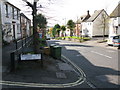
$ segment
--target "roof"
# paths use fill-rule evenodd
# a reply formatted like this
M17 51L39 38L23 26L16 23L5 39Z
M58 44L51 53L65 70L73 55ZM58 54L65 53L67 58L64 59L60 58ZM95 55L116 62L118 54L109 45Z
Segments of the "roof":
M28 20L31 21L27 16L22 13L19 14L24 17Z
M120 17L120 2L118 5L113 11L110 15L111 19L113 17Z
M75 22L77 23L81 23L87 15L84 15L80 16L80 18Z
M100 14L104 9L100 10L96 10L94 14L86 21L90 22L93 22Z
M87 21L90 17L89 11L86 12L88 12L87 15L84 15L80 16L80 17L77 21L77 23L79 23Z
M17 8L20 12L20 9L9 2L7 1L4 3L6 3L14 7L15 8Z

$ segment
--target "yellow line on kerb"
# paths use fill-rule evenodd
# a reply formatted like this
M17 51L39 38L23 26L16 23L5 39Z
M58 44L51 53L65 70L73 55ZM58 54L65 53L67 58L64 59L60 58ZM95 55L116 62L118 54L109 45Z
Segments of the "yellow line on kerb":
M45 84L35 83L31 83L19 82L5 81L0 81L0 84L5 85L18 86L32 87L38 87L51 88L60 88L71 87L76 86L81 84L86 80L86 76L84 72L75 64L68 59L68 58L63 55L61 56L68 61L73 67L77 69L80 74L80 76L78 80L72 83L60 84Z

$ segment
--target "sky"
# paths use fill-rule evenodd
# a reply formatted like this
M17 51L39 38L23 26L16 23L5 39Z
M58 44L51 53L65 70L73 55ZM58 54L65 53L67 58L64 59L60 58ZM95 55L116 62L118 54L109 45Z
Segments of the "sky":
M97 10L105 9L108 14L112 13L112 12L116 7L118 4L118 3L120 0L39 0L37 3L38 9L38 13L42 13L46 17L48 22L48 26L54 26L56 24L64 25L66 24L68 20L72 19L74 21L78 20L76 19L83 15L86 15L88 10L90 11L90 15L92 15L96 9ZM9 2L13 4L17 7L21 9L21 12L25 14L28 18L32 19L31 11L30 7L26 6L27 4L21 0L8 0ZM26 0L29 1L31 3L33 3L34 0ZM42 8L40 8L40 5L42 5Z

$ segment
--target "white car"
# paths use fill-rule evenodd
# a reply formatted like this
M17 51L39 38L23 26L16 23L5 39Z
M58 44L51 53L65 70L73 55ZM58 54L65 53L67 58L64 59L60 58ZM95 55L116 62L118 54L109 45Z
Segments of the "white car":
M110 36L107 41L108 46L109 45L113 45L113 37L115 36Z

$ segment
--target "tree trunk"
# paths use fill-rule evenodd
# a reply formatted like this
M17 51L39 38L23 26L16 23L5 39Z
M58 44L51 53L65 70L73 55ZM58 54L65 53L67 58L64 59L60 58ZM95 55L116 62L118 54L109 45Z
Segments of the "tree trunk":
M73 34L72 30L70 30L70 31L70 35L72 38Z
M36 6L36 2L34 2L34 6L33 15L33 39L34 51L35 53L39 53L40 51L39 41L38 38L39 40L39 35L37 31L37 24L35 20L37 20L35 18L37 13Z
M105 23L105 19L104 18L104 22L103 33L103 40L105 40L105 27L106 29L105 25L106 27Z

